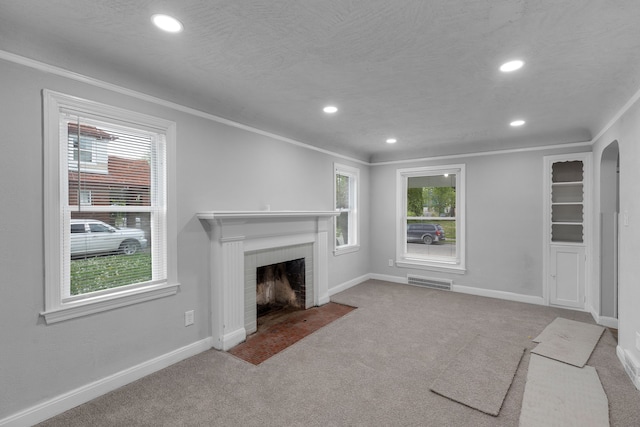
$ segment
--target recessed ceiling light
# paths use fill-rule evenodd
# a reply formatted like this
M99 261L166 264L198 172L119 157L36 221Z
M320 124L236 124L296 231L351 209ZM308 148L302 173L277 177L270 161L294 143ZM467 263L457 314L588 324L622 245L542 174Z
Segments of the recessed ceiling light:
M526 122L523 120L515 120L510 123L510 126L515 127L523 126Z
M178 33L183 30L183 26L181 22L174 18L170 16L162 14L156 14L151 17L152 23L162 30L168 32L174 33Z
M324 112L330 114L336 113L338 110L338 108L334 106L327 106L323 108L323 110Z
M523 67L524 63L522 60L512 60L501 65L500 67L500 71L505 72L512 72L517 70Z
M386 143L391 144L393 144L397 142L397 139L393 138L388 138L386 141Z

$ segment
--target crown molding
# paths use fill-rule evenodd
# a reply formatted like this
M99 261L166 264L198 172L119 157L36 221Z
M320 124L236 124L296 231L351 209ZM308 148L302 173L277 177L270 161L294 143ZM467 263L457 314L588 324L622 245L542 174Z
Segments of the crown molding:
M208 120L250 132L256 134L338 158L364 165L371 165L368 162L324 149L302 142L265 131L224 118L190 107L150 95L134 90L81 74L72 71L8 52L0 50L0 59L19 64L40 71L66 78L141 100Z
M276 140L331 156L367 166L379 166L427 161L456 159L461 158L547 150L552 149L573 148L591 146L611 128L640 98L640 89L635 93L601 130L589 141L513 149L497 150L459 154L390 161L372 162L365 161L317 147L306 143L265 131L170 101L127 88L84 75L59 67L48 64L5 51L0 50L0 59L59 76L118 93L168 108L188 114L240 129Z

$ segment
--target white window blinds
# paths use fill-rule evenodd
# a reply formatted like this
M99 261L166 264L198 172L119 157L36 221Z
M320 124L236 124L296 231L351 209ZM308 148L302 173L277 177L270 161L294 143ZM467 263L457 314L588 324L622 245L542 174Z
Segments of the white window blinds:
M86 294L127 286L145 285L166 279L166 162L165 135L156 131L108 120L62 111L60 115L60 158L66 165L61 168L61 201L63 271L62 284L62 300L71 301Z

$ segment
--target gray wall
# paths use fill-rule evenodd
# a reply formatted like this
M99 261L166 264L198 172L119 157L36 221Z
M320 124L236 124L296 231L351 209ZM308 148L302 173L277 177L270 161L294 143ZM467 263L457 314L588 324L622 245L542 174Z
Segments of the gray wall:
M638 279L640 275L640 264L638 260L640 252L640 182L640 114L640 104L636 95L636 102L616 120L604 134L598 138L593 148L595 169L594 180L596 184L594 199L599 200L602 193L609 189L600 188L601 176L601 161L603 153L612 142L617 141L620 155L619 194L620 223L619 230L618 325L619 330L618 341L618 356L622 355L635 372L636 387L640 388L640 285ZM606 286L601 289L596 283L591 293L612 292ZM595 247L600 248L600 233L595 223L593 234L597 239ZM600 262L594 262L594 277L600 277ZM610 203L604 206L595 206L594 210L595 214L610 208ZM628 219L628 225L624 224L625 213ZM604 153L605 161L608 156ZM593 310L597 312L597 306Z
M193 216L197 211L217 209L260 210L268 203L272 209L330 210L333 206L333 161L361 168L361 251L329 259L329 285L331 289L370 273L406 278L407 273L452 278L458 285L538 297L542 294L542 190L543 156L578 150L552 150L482 156L369 167L110 91L0 60L0 129L3 140L0 167L1 232L0 265L2 280L0 292L0 419L70 391L210 336L208 317L209 284L208 255L209 241L203 225ZM47 326L38 315L44 309L42 88L49 89L149 114L177 122L177 186L178 276L181 286L178 295ZM454 275L388 267L387 259L395 259L395 202L396 168L461 162L467 164L467 275ZM637 256L640 251L640 167L640 106L634 105L594 145L594 202L599 200L599 157L604 147L616 139L621 147L620 210L629 214L630 224L620 230L620 347L637 363L640 353L635 347L636 332L640 330L640 288L636 279L640 274ZM195 326L183 327L183 312L193 309L196 313ZM591 295L599 295L598 268L594 268ZM594 225L595 248L599 247L598 228ZM594 206L594 219L601 210Z
M618 160L618 142L612 142L604 151L600 163L600 213L599 217L600 221L600 290L599 315L614 318L616 314L617 301L615 299L617 288L616 274L618 266L616 256L617 234L616 221L618 217L619 203ZM593 305L597 307L597 301L594 301Z
M0 60L0 104L2 144L0 167L1 230L3 243L0 247L0 270L2 274L0 301L0 419L67 392L210 336L209 317L209 241L205 228L193 214L205 210L261 210L268 203L273 210L333 210L333 161L360 167L361 173L363 242L359 252L329 258L329 287L335 287L369 272L368 232L369 172L366 166L222 124L90 85ZM44 308L42 97L44 88L160 117L177 122L177 189L178 277L181 287L177 295L47 326L38 315ZM184 311L195 309L195 326L184 327Z
M372 202L372 223L372 271L378 274L405 278L408 273L431 277L443 277L453 279L455 285L466 286L491 291L508 292L527 296L542 297L543 231L543 156L564 153L568 150L547 150L425 161L372 167L372 188L377 197ZM462 275L395 267L388 267L388 259L395 259L395 233L396 201L395 190L397 169L442 164L462 164L466 164L466 274Z

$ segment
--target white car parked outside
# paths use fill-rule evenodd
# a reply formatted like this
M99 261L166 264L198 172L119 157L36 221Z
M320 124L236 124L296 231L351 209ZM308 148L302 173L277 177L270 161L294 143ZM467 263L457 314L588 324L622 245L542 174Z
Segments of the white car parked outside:
M105 253L122 253L127 255L131 255L147 247L147 241L143 230L132 228L116 228L98 220L88 219L71 219L71 256L77 256L86 254Z

